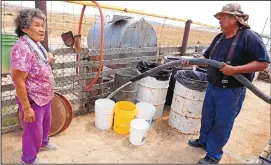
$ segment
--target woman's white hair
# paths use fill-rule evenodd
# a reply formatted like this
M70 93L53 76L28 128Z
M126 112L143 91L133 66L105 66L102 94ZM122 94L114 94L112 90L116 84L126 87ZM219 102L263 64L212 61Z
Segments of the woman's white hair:
M32 9L33 8L29 9L24 9L20 10L18 15L14 21L15 27L16 25L15 32L17 35L19 37L25 34L22 30L22 29L26 29L30 27L32 23L33 18L36 17L42 19L43 19L44 23L46 21L46 17L42 11L40 9L36 8Z

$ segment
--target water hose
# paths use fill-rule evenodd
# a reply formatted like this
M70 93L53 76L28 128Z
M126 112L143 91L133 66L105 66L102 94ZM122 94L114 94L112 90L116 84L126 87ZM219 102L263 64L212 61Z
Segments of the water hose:
M103 64L103 54L104 38L104 20L102 10L100 6L96 1L92 1L98 8L99 9L100 17L100 21L101 27L100 25L101 30L100 47L100 51L99 62L98 71L94 79L84 90L87 91L91 88L93 87L93 86L97 81L101 73L102 68ZM80 19L79 24L78 33L80 36L81 32L81 28L83 19L84 12L86 7L86 5L84 5L81 11ZM78 63L79 59L78 54L76 57L76 60ZM78 67L76 67L76 72L78 75Z
M206 59L198 59L185 58L181 57L180 60L173 61L156 67L149 70L130 79L130 81L120 87L110 94L107 98L107 99L111 99L115 94L126 86L132 83L148 76L152 76L156 74L156 73L165 69L170 68L175 66L179 66L183 63L181 62L187 61L190 63L188 64L197 65L209 65L219 69L223 68L223 64L220 62L214 60ZM270 96L267 96L256 87L246 78L243 75L239 74L234 74L236 75L232 75L232 76L254 93L257 96L266 102L266 103L271 104L271 101Z

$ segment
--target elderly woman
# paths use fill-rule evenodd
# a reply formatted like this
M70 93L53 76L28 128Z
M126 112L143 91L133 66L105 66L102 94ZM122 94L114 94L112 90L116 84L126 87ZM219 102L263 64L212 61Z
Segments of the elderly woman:
M36 157L40 150L57 150L56 146L49 143L49 139L48 135L51 125L51 101L54 95L54 79L50 65L55 60L52 54L47 52L40 42L44 40L45 34L45 20L46 18L40 9L22 9L15 20L16 31L15 31L19 39L12 49L10 54L11 64L11 74L15 89L16 89L16 101L20 110L22 112L24 128L22 140L22 152L21 163L26 164L41 164L46 163Z

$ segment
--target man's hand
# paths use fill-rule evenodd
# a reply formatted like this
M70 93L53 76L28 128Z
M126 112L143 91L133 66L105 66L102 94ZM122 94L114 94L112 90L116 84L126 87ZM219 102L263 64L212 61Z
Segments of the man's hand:
M190 62L188 61L184 61L186 60L182 61L181 66L183 67L187 67L192 65L188 63Z
M49 59L49 63L52 64L54 63L56 59L55 58L51 52L48 53Z
M223 68L219 70L222 72L223 72L223 74L231 76L229 75L232 75L237 74L236 69L234 66L229 65L225 63L223 63Z
M193 66L193 65L189 63L189 61L184 58L181 64L182 67L186 67ZM198 57L200 58L198 59L207 59L202 55ZM198 66L200 66L199 64Z
M23 109L24 115L24 119L27 123L31 123L35 121L35 115L34 110L30 107L31 108Z

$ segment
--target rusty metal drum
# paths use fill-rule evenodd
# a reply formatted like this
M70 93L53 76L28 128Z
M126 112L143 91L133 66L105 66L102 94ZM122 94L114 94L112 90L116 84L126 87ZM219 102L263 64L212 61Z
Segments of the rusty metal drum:
M68 99L59 93L55 92L55 94L52 100L52 106L51 110L52 116L51 127L49 132L49 136L53 136L62 132L66 130L69 126L72 120L73 115L72 114L72 107ZM22 112L18 110L18 118L19 124L23 129L23 125Z

